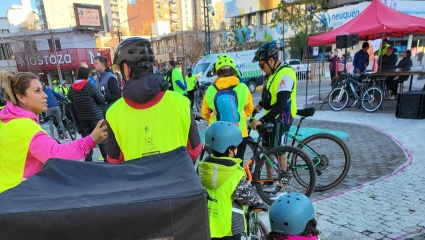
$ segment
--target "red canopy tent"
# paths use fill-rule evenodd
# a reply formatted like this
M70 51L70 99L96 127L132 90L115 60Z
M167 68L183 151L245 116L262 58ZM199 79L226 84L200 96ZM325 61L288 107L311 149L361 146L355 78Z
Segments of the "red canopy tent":
M421 34L425 33L425 19L413 16L399 12L388 7L379 0L373 0L371 4L361 13L353 19L345 24L329 32L309 37L308 40L308 45L312 46L323 45L329 45L336 42L336 36L348 34L359 34L361 40L371 40L381 38L385 36L399 37L409 35L414 33Z

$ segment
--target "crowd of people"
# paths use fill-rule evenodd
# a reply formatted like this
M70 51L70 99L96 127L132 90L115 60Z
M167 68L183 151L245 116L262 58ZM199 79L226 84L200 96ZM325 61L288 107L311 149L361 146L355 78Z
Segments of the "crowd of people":
M4 73L0 76L4 90L5 107L0 112L0 193L19 185L22 181L41 171L44 163L51 158L92 161L93 148L98 144L105 162L114 164L172 151L180 147L186 147L189 156L195 162L202 148L200 137L191 109L193 105L193 92L197 85L196 77L190 69L185 79L173 60L169 62L169 69L164 75L153 71L155 57L149 40L136 37L123 40L117 47L113 61L120 69L123 86L110 69L106 57L99 56L94 59L95 74L91 74L87 64L82 63L77 71L75 80L69 88L63 85L55 87L56 91L43 86L37 75L27 72L14 74ZM274 123L274 131L263 139L263 147L272 148L286 141L285 132L289 130L296 113L296 75L294 70L279 59L279 50L275 42L261 44L253 60L269 76L264 85L261 101L254 105L250 91L240 80L234 61L229 55L223 54L216 60L215 69L219 78L207 89L202 106L202 116L209 121L204 143L213 151L208 157L199 161L197 170L200 181L210 196L208 204L211 239L240 239L245 229L243 207L261 204L260 199L246 178L246 174L241 165L246 146L247 128L256 129L258 125L268 122ZM305 195L286 194L278 196L270 209L271 232L270 239L318 239L312 202ZM56 116L58 111L56 102L50 102L49 98L59 98L72 105L80 132L82 137L74 141L60 144L55 140L53 131L48 135L39 124L38 114L47 111ZM247 126L246 121L248 116L264 108L264 116ZM279 159L282 168L286 170L286 159Z

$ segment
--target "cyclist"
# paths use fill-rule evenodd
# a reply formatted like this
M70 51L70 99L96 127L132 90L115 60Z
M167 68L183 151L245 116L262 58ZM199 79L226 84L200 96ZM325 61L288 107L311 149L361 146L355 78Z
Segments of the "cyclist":
M207 120L210 124L216 121L225 121L232 122L239 127L243 137L243 140L238 147L238 153L235 157L243 159L247 143L248 135L246 121L247 117L254 111L252 96L248 88L245 84L241 83L237 76L237 72L233 58L226 54L219 56L215 64L215 69L217 72L218 78L213 85L210 85L206 91L202 105L201 114L203 118ZM230 94L229 98L221 94ZM233 98L236 101L232 101Z
M240 129L230 122L217 121L210 125L206 131L205 136L205 144L211 148L212 154L205 159L199 162L198 173L202 184L207 191L210 197L208 204L211 239L241 239L241 235L244 231L244 206L251 206L259 204L261 202L258 196L246 179L246 174L244 170L240 165L242 160L236 157L238 150L238 146L242 140L242 135Z
M152 73L155 58L150 43L146 38L134 37L123 40L117 47L114 58L114 64L119 65L123 78L126 82L123 89L123 97L113 104L107 112L106 117L108 124L107 159L109 163L117 163L138 158L149 155L167 152L186 145L192 160L196 160L202 148L196 122L191 114L189 100L181 94L171 91L166 91L167 85L162 75Z
M60 129L62 132L65 140L69 140L68 136L66 134L66 130L62 121L61 109L60 109L58 100L56 99L60 99L61 101L68 102L68 99L63 96L61 92L56 92L53 90L44 86L43 85L43 90L47 97L48 108L46 112L46 116L51 116L51 115L55 117L56 121L59 125ZM55 134L54 128L53 119L49 119L48 122L51 135L52 138L55 138Z
M317 222L314 218L314 209L311 200L303 194L297 193L288 193L281 196L275 201L274 201L269 210L269 218L271 230L269 234L269 239L274 240L318 240L319 231L316 228Z
M190 67L188 70L188 74L185 79L187 84L187 95L190 100L191 104L191 108L193 111L194 100L194 96L195 90L198 86L198 81L197 83L196 75L192 73L192 69Z
M100 107L105 101L104 97L94 85L90 84L88 80L89 76L89 68L81 67L77 71L76 79L72 85L70 90L68 96L72 103L75 110L76 117L78 120L78 124L80 131L81 136L84 137L89 135L92 130L96 127L97 122L103 118L103 113ZM105 162L106 160L106 142L104 142L99 144L99 149ZM91 151L85 156L85 161L92 161L92 157L93 151Z
M287 137L282 135L289 130L297 111L296 100L296 74L293 68L281 62L278 57L279 51L275 41L262 44L256 52L254 57L253 62L257 62L262 71L269 76L264 88L263 88L261 101L255 106L256 111L260 111L264 107L264 116L258 120L251 121L251 128L255 130L257 126L266 122L270 122L274 123L274 128L273 133L265 136L262 144L266 148L271 148L286 144ZM283 170L286 170L287 166L287 162L284 156L280 156L279 159L280 164Z
M168 66L168 72L166 78L165 78L169 85L172 90L180 94L185 95L188 93L186 91L187 87L185 81L181 72L176 66L176 62L174 60L170 60Z
M47 110L47 96L44 92L36 74L29 72L23 72L13 75L6 73L2 73L0 77L3 81L5 89L5 98L7 102L5 108L0 111L0 193L19 184L22 180L30 177L41 170L45 162L51 158L59 158L73 160L78 160L83 159L88 152L98 143L102 142L106 137L106 127L101 127L102 120L98 122L96 127L89 136L77 140L66 144L60 144L46 133L39 124L37 115Z

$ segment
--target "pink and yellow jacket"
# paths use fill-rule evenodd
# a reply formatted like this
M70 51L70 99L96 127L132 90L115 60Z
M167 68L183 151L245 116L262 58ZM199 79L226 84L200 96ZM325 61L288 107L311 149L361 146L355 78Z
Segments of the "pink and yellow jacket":
M16 132L16 135L12 135L7 138L3 135L6 131L11 132L11 129L7 129L8 122L13 123L13 120L19 120L26 119L30 124L34 123L39 127L39 131L33 131L36 133L30 138L29 146L24 161L22 178L27 179L41 170L43 165L49 158L59 158L71 160L77 160L84 159L85 156L96 144L92 137L88 136L66 144L58 144L56 140L50 137L42 128L39 124L38 117L33 113L14 105L9 101L6 106L0 112L0 167L3 173L10 174L7 168L8 164L7 163L8 159L12 159L12 156L18 156L23 154L21 153L14 153L12 149L6 149L7 143L9 141L13 141L20 140L24 134L19 134L19 129L12 130L12 132ZM25 144L25 140L22 140L21 144ZM34 130L34 126L30 129ZM21 182L17 182L15 186ZM2 188L0 185L0 193ZM25 157L25 151L23 155Z

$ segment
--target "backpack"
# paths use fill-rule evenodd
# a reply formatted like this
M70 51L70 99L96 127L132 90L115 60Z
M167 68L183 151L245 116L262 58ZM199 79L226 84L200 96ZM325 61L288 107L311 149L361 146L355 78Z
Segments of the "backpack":
M215 84L212 85L217 89L217 92L214 98L214 103L215 109L217 113L217 121L225 121L234 123L238 125L238 124L240 120L240 115L238 111L238 97L236 91L233 89L238 85L223 89L219 90Z

